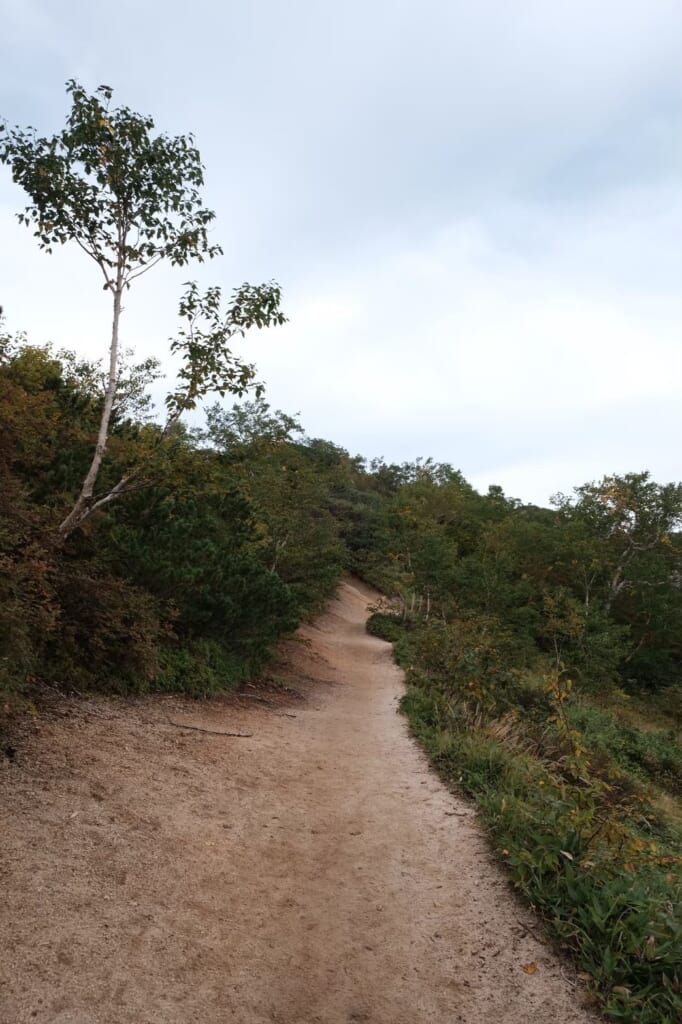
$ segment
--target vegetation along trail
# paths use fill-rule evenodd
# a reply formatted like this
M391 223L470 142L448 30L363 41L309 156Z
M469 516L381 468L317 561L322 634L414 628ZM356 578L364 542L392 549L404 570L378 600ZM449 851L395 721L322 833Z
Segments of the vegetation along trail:
M469 806L451 795L430 771L396 710L403 682L388 645L364 632L370 590L346 581L324 616L300 632L307 643L291 643L281 671L300 697L274 690L198 703L178 698L88 702L64 716L42 720L22 759L4 766L7 822L0 931L14 940L1 968L0 1017L9 1024L187 1024L192 1021L291 1024L466 1022L579 1024L594 1019L582 1005L569 971L535 936L533 918L519 905L493 860Z

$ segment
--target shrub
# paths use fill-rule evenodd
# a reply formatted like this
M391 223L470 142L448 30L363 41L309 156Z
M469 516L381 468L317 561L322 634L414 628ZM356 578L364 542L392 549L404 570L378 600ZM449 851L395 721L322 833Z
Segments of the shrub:
M655 772L669 771L673 748L664 736L627 730L622 737L613 719L604 712L574 704L565 686L540 687L529 674L516 676L516 693L537 712L544 709L542 731L535 717L499 709L511 699L511 688L497 708L471 701L468 686L443 686L443 663L459 668L457 657L432 642L439 629L424 647L420 629L410 655L426 653L425 665L418 657L410 664L408 689L401 703L413 731L444 778L477 800L494 844L518 888L541 913L551 935L573 954L580 968L589 974L608 1017L629 1024L676 1024L682 1017L682 838L668 831L669 848L654 841L643 812L647 809L636 786L627 786L628 776L608 781L590 772L591 747L608 749L617 764L647 763ZM551 703L560 703L563 711L546 719ZM374 617L372 631L386 627ZM460 635L471 636L467 626Z
M367 621L366 626L368 632L372 635L389 642L394 642L402 635L404 628L401 624L401 620L399 616L388 614L381 612L374 612Z

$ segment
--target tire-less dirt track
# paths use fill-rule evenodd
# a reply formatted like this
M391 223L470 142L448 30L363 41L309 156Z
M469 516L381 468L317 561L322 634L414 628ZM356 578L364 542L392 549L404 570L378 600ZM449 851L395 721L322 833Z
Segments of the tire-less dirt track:
M584 1009L568 969L525 928L538 926L519 906L489 852L469 806L451 795L429 770L396 709L403 682L386 645L363 630L371 591L347 581L323 618L301 632L310 645L289 644L283 672L302 697L286 701L272 693L200 703L160 698L132 702L96 700L43 720L13 766L6 761L2 773L0 857L4 858L0 915L0 1021L4 1024L224 1024L347 1024L447 1024L586 1024L597 1019ZM211 730L252 732L250 739L177 729L167 719Z

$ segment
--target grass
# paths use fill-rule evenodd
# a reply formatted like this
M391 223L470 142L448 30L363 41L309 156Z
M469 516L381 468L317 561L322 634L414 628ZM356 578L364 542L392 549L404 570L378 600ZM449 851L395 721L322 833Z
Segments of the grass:
M568 710L572 725L579 730L590 748L607 756L613 764L637 779L658 784L673 793L682 795L682 748L673 730L662 731L624 723L616 713L585 704L575 704Z
M414 733L443 777L477 802L494 847L514 883L545 920L548 932L576 960L608 1018L632 1024L678 1024L682 1019L682 836L677 795L682 777L682 756L674 732L619 721L618 710L594 706L587 695L575 694L561 680L518 673L515 685L506 680L499 701L485 686L475 698L469 682L427 670L419 660L418 628L411 632L396 619L374 615L367 624L370 631L393 642L396 659L407 669L408 691L401 704Z

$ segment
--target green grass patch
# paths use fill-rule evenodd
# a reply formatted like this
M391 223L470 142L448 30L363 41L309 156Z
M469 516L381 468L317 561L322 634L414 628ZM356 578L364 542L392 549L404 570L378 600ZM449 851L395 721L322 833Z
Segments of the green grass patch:
M606 710L588 707L558 682L548 686L521 671L515 679L503 674L497 704L489 679L483 678L474 698L467 673L456 676L460 665L467 666L466 650L453 661L454 677L449 679L419 663L418 627L408 631L389 616L373 616L369 627L374 634L393 639L396 659L407 668L408 690L401 704L414 732L443 778L476 801L495 849L517 887L542 916L549 933L591 978L593 989L608 1018L632 1024L678 1024L682 1019L682 838L673 826L666 829L652 825L651 802L643 786L650 778L676 787L678 759L673 737L628 727L622 732L616 717Z
M571 722L582 735L590 749L607 754L620 768L642 780L653 782L677 794L682 794L682 748L673 730L663 731L644 730L622 722L615 713L599 708L576 704L567 709Z

